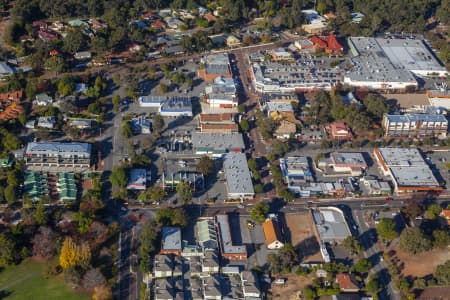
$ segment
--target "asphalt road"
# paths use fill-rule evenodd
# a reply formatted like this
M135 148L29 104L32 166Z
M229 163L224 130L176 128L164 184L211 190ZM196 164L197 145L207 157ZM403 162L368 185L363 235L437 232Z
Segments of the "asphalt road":
M364 210L353 210L355 218L358 225L359 225L360 241L364 249L364 256L371 261L373 266L369 273L377 274L381 282L382 289L379 295L379 299L394 300L400 300L401 296L398 290L394 286L393 282L390 277L384 262L382 258L382 253L379 248L377 243L375 241L375 237L374 232L371 232L371 229L368 225L364 220Z

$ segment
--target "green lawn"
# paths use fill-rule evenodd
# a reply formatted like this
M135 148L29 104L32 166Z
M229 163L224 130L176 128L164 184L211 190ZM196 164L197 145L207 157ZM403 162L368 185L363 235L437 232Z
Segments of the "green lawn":
M13 300L17 299L50 300L57 299L72 300L86 300L90 297L75 292L65 285L62 275L55 276L48 279L44 278L45 264L38 263L31 260L26 260L19 265L7 267L0 272L0 299L4 299Z

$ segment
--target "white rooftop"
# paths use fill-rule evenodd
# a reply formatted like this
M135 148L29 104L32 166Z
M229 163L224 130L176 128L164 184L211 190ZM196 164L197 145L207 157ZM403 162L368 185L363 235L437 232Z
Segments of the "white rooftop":
M165 250L180 250L180 252L182 248L181 241L181 229L178 227L162 227L162 249Z
M246 195L250 195L254 194L253 184L248 166L246 157L244 153L228 153L225 157L223 167L225 174L227 185L227 190L229 194L237 195L241 194Z

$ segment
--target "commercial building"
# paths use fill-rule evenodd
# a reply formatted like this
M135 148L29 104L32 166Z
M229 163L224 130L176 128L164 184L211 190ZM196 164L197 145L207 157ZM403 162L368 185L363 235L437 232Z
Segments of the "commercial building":
M183 171L178 171L180 172L165 174L167 173L162 173L162 182L163 188L171 189L175 189L177 185L181 182L185 182L189 183L191 187L195 190L202 190L204 187L204 178L203 174L195 172Z
M214 79L213 83L205 87L206 101L212 108L228 108L237 107L238 103L236 84L233 78L228 78L220 76Z
M239 133L205 133L193 132L192 135L192 142L194 153L198 155L210 155L214 157L221 157L229 152L241 152L245 147L242 135Z
M423 77L434 76L446 76L448 73L443 65L438 60L433 52L425 44L423 40L415 39L391 39L377 38L376 41L380 46L387 57L396 68L403 68L413 73L414 75Z
M281 248L285 245L283 244L280 229L277 219L278 218L269 218L262 224L263 232L264 234L266 247L269 249L279 249Z
M377 39L368 37L351 37L347 39L353 57L350 58L351 68L345 73L343 82L351 86L360 87L377 90L405 90L409 88L416 89L418 84L412 73L403 67L393 64L387 56L378 42Z
M144 190L146 189L147 177L147 171L144 169L132 168L129 173L129 178L127 186L128 191L129 190Z
M226 181L227 195L229 199L240 199L241 201L245 199L252 199L255 194L251 177L250 172L248 168L246 156L244 153L229 153L225 155L225 159L223 165Z
M312 58L302 58L302 60L291 63L287 65L274 62L263 63L257 62L253 63L249 71L253 86L257 92L264 93L280 93L301 92L310 91L315 89L330 90L341 78L338 70L324 67L316 60Z
M345 217L343 213L339 208L333 207L320 207L312 211L314 221L317 234L322 242L335 242L339 243L349 236L351 236L351 232L346 222Z
M215 222L218 234L219 239L219 243L221 255L225 258L232 260L243 260L247 258L247 253L245 245L234 245L231 233L229 219L228 215L224 214L220 214L215 216Z
M434 114L416 114L394 115L385 114L382 121L382 125L386 137L411 137L422 138L435 136L446 137L448 129L448 120L444 115Z
M374 148L374 156L378 164L383 175L388 176L392 179L395 193L400 193L422 191L440 191L442 188L433 173L428 164L426 163L418 149L412 148Z
M234 121L234 114L230 113L223 113L219 114L200 114L198 118L199 122L199 127L201 132L210 133L235 133L239 132L239 128L238 124Z
M229 58L227 54L216 54L214 55L210 55L205 58L203 62L204 65L205 66L198 71L198 76L207 82L213 82L214 79L218 77L232 78L231 66L230 65Z
M161 233L162 231L161 249L160 253L163 254L170 254L181 255L182 248L181 237L181 229L178 227L162 227Z
M307 10L302 10L302 13L306 16L308 23L309 24L306 24L302 25L302 29L308 33L311 34L318 34L327 29L327 22L326 18L320 15L317 11L310 9Z
M192 99L189 97L177 97L155 96L142 96L138 98L138 102L141 107L148 108L152 108L162 116L173 117L185 116L192 117Z
M307 157L301 156L296 157L289 157L280 159L280 168L283 176L288 185L288 188L291 192L298 193L300 192L300 185L309 182L313 182L313 175Z
M294 57L291 53L287 51L283 48L278 48L273 50L269 53L271 56L273 61L278 62L290 62L294 61Z
M89 169L91 162L91 145L87 143L67 142L69 143L51 142L32 142L27 145L25 158L27 167L33 169L33 168L38 170L45 167L53 167L62 168L66 171L74 171L78 170Z
M151 119L145 116L138 116L130 120L130 124L134 133L137 134L147 134L151 133L152 129L152 123Z
M343 46L338 42L336 37L333 33L329 35L323 36L318 37L320 36L315 35L310 38L310 41L313 43L315 51L323 51L329 55L338 55L342 54L343 50Z
M366 162L362 153L356 152L334 152L330 154L330 158L331 162L329 166L333 168L336 173L348 173L355 176L361 174L363 170L367 169L368 166Z

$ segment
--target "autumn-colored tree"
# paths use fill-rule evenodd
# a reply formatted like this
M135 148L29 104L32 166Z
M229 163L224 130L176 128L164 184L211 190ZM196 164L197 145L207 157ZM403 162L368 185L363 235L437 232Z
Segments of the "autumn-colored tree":
M112 293L111 288L105 285L101 285L94 288L94 292L92 296L92 299L95 300L111 300L112 298Z
M85 242L79 245L73 241L71 237L66 237L63 243L60 256L60 264L63 269L66 269L70 267L77 266L86 266L89 262L91 257L91 253L90 248L87 242Z

